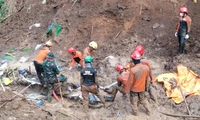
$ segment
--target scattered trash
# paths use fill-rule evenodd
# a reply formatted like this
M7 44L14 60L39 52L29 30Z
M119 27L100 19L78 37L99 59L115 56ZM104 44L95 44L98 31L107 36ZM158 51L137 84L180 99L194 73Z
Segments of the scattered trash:
M39 49L42 45L43 44L37 44L37 47L36 45L35 50Z
M78 0L74 0L74 1L71 7L71 9L74 5Z
M5 70L7 67L7 62L6 62L0 66L0 70Z
M122 114L123 113L118 113L117 117L120 117Z
M33 28L31 27L40 27L42 25L40 23L36 23L32 25L28 28L31 29Z
M12 48L11 47L8 51L8 53L12 53L18 51L16 49Z
M4 64L8 61L6 60L2 60L1 63L2 66Z
M57 28L55 34L58 35L61 31L62 27L58 24L54 26L58 27Z
M67 117L63 115L63 118L65 118Z
M42 3L42 4L46 4L46 0L43 0Z
M3 59L6 60L13 60L17 58L15 57L14 57L6 55L6 57L5 55Z
M97 105L98 103L99 101L100 103L100 100L97 96L92 94L93 95L89 95L89 104L93 105Z
M32 84L36 84L41 85L40 81L38 79L34 78L30 78L24 77L21 73L20 75L20 80L19 78L18 82L28 83Z
M1 80L0 78L0 84L3 89L4 93L5 91L5 89ZM3 74L3 71L0 71L0 76L4 75Z
M53 95L56 100L60 102L61 102L61 101L56 94L54 90L53 91Z
M196 3L197 3L197 0L192 0Z
M57 67L61 72L62 68L61 66L57 66Z
M113 56L109 56L107 57L105 58L107 59L117 59Z
M28 59L28 57L21 57L19 61L19 62L23 63L27 61Z
M5 77L4 79L3 77L3 82L5 85L9 85L12 81L11 82L10 78Z
M51 38L52 36L52 27L53 27L55 23L53 22L50 26L45 34L50 35Z
M80 87L80 86L77 82L76 86L77 84L77 88L76 89Z
M20 74L24 74L28 69L29 68L26 68L22 70L18 70Z
M35 103L39 106L43 105L43 102L40 100Z
M32 50L29 48L24 48L24 52L28 53L29 52Z

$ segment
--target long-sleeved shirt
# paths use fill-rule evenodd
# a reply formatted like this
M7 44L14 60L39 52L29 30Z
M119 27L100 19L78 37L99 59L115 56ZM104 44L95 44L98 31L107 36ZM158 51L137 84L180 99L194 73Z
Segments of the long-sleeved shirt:
M80 51L76 51L76 54L75 55L71 55L72 59L71 65L69 66L73 67L76 61L78 63L84 62L82 60L82 53Z

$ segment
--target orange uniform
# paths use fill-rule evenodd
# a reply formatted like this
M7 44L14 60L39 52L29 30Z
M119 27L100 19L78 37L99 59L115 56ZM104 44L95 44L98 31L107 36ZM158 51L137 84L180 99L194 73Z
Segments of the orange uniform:
M131 68L128 80L127 79L127 84L125 88L125 93L129 93L131 89L132 92L143 92L145 89L149 81L148 78L149 80L149 68L147 66L140 63L135 66L136 67Z
M117 79L118 85L119 86L123 85L125 87L127 84L127 82L129 75L130 72L122 72L118 77Z
M38 55L36 56L35 61L36 61L41 64L43 64L44 61L46 57L50 51L51 50L47 47L46 47L41 50L40 51Z
M83 66L81 67L85 68L85 64L84 60L86 56L91 56L92 58L93 52L89 49L91 48L87 47L84 49L83 56L83 63L82 61L83 65L82 63Z
M147 65L149 68L149 73L152 83L154 79L151 68L149 61L147 59L143 59L140 61L143 65ZM130 63L129 65L125 67L129 72L130 70L130 69L134 67L133 63Z
M179 21L176 31L177 32L181 31L179 30L182 29L187 29L186 33L187 31L189 33L191 29L191 25L192 21L190 17L188 16L187 16L183 18L181 17L180 16ZM180 21L184 21L182 22L187 24L183 24L181 27L181 22ZM186 25L186 26L185 27L185 25Z
M73 67L75 63L76 62L82 64L82 53L80 51L76 51L76 54L71 56L72 57L72 61L70 66Z

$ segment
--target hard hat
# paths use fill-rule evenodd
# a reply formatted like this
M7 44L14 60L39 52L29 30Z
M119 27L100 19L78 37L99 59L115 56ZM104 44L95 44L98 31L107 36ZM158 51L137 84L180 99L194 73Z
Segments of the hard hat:
M89 43L89 46L93 48L93 49L97 49L97 43L93 41Z
M90 56L86 56L84 61L86 62L90 62L91 64L92 60L92 57Z
M51 59L55 58L54 54L51 52L50 51L46 57L47 59Z
M122 65L117 65L116 69L117 71L121 71L122 70L126 68Z
M48 47L52 47L52 42L48 41L47 41L45 45L50 46Z
M139 45L139 46L136 47L134 51L138 51L142 56L144 52L144 48L143 47Z
M69 54L70 53L74 53L75 52L75 48L72 47L68 49Z
M186 7L182 7L178 10L182 13L188 13L188 9Z
M6 85L10 84L12 81L11 82L10 78L3 78L3 83Z
M131 58L136 60L140 60L141 58L141 54L137 51L133 51L135 52L131 53Z

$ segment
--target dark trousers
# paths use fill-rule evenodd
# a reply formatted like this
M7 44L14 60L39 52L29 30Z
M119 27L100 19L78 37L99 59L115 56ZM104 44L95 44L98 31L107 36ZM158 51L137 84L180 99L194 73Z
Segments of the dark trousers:
M182 54L183 54L185 45L185 36L180 36L179 34L178 38L179 42L179 53Z
M44 71L43 70L42 64L41 64L36 61L34 61L35 70L36 70L38 78L40 81L42 85L44 85L43 76L42 75Z

